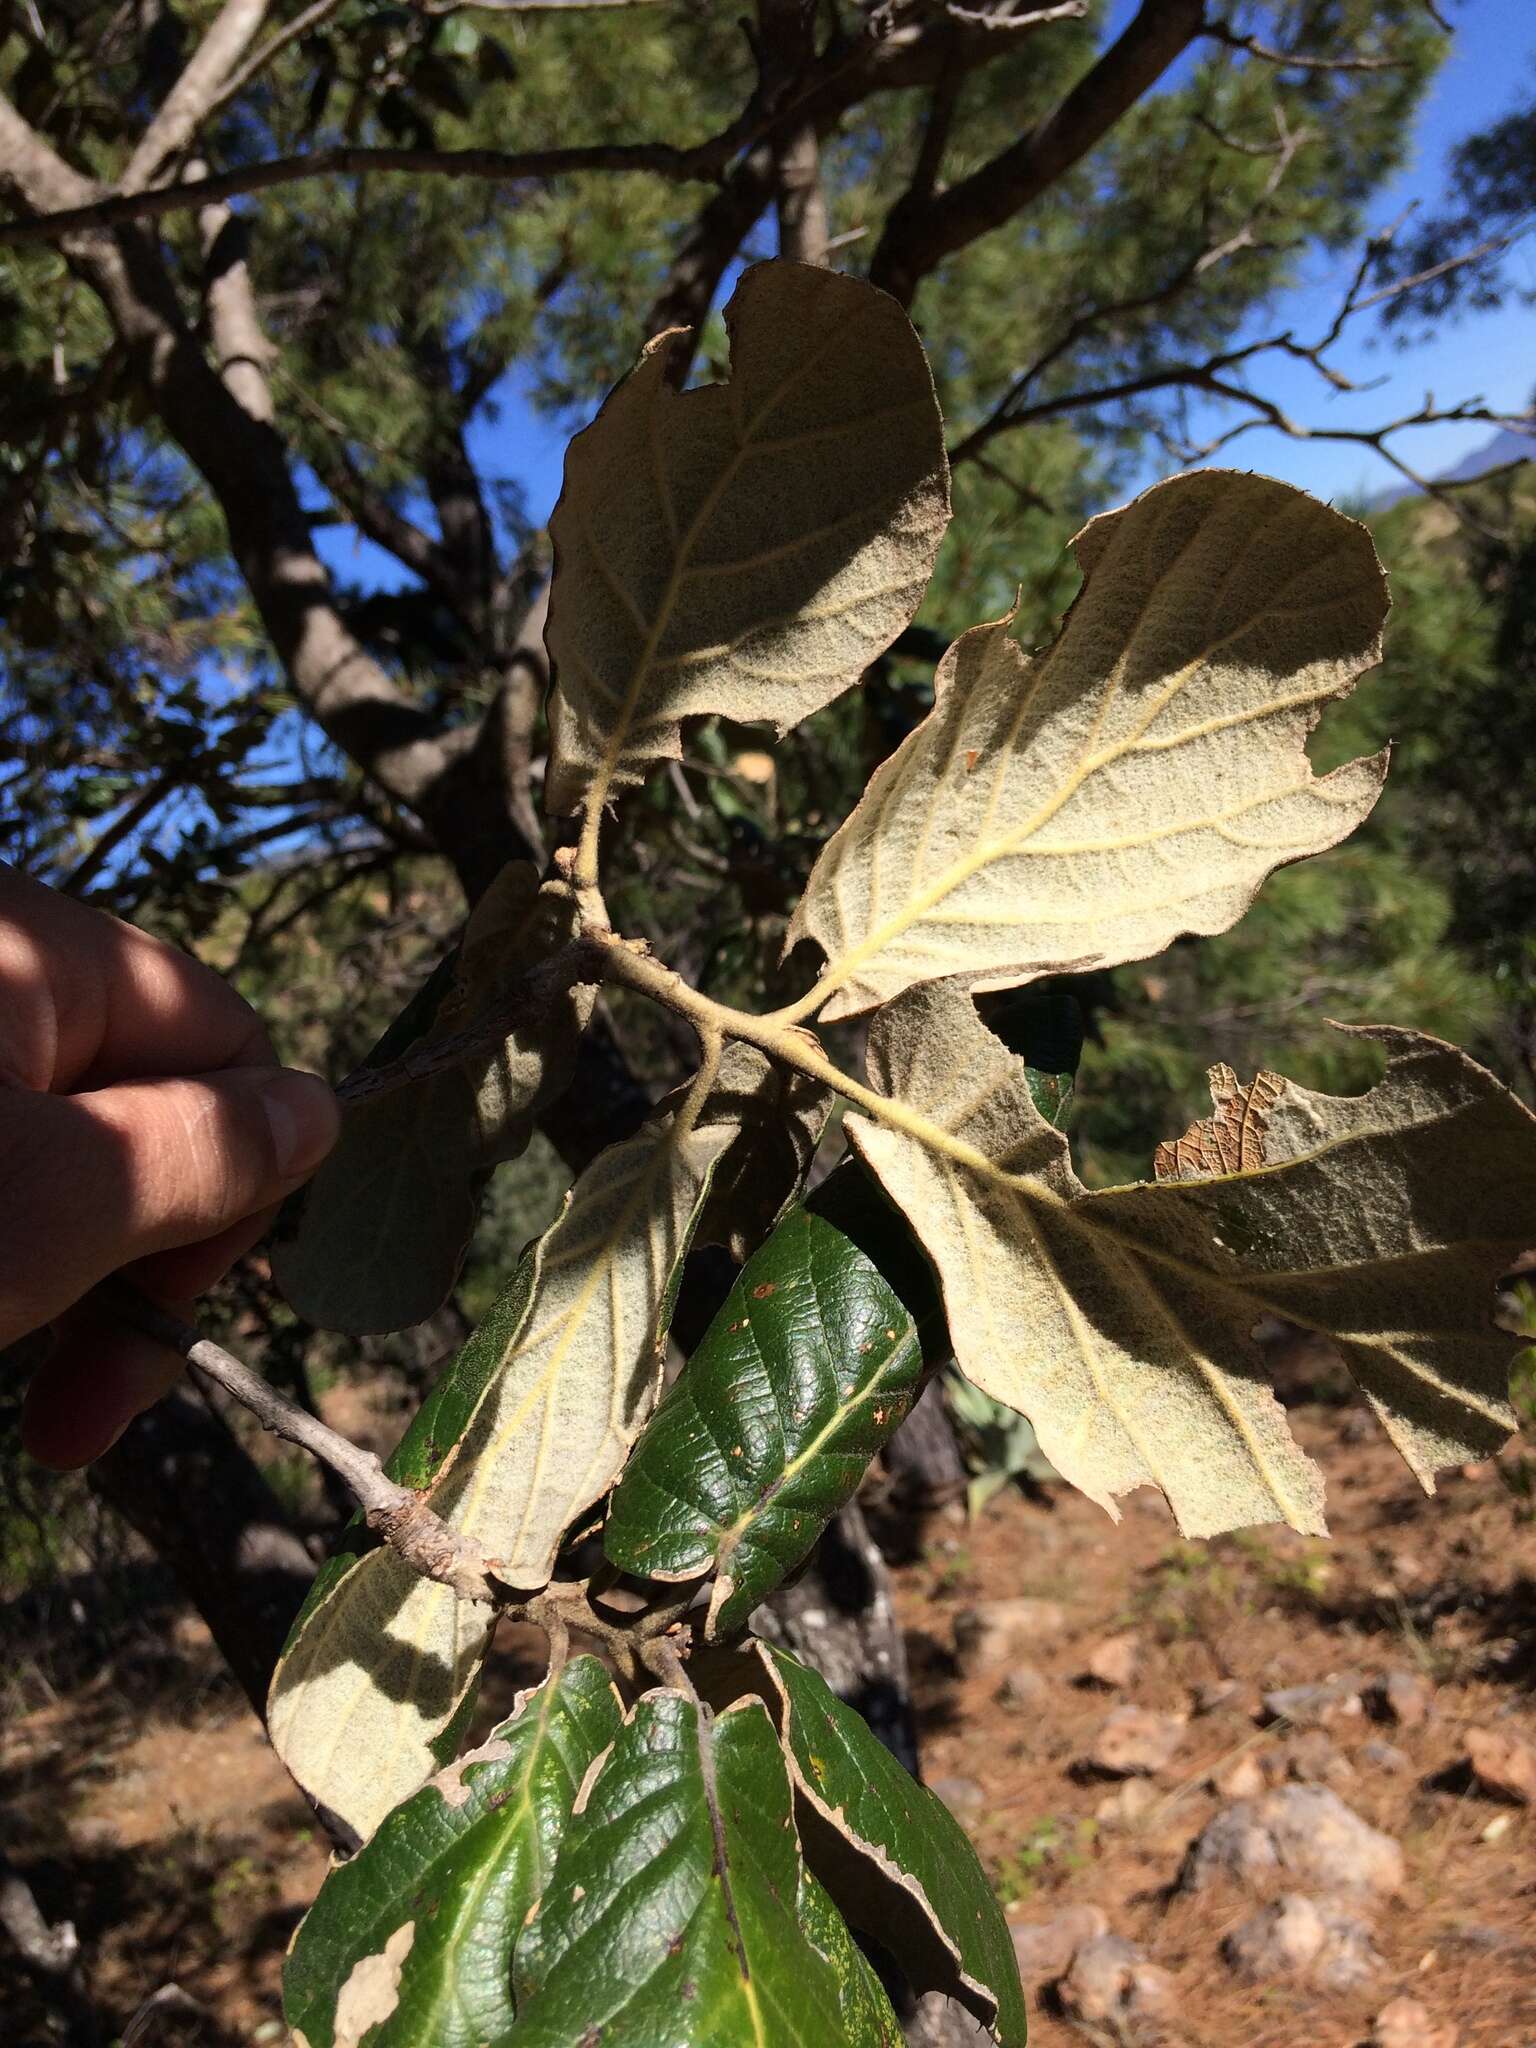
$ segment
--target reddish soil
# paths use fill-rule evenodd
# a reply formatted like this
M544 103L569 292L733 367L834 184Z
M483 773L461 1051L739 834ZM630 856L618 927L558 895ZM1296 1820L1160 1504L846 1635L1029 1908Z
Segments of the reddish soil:
M1519 1452L1451 1480L1425 1501L1383 1438L1332 1408L1293 1409L1292 1424L1328 1470L1334 1539L1325 1545L1271 1529L1201 1547L1181 1543L1160 1500L1135 1495L1119 1527L1067 1488L1003 1496L973 1525L951 1509L931 1519L897 1576L930 1777L971 1779L985 1794L971 1831L1014 1919L1042 1920L1069 1902L1092 1902L1177 1979L1166 2048L1352 2048L1393 1993L1406 1990L1461 2029L1460 2048L1532 2048L1536 2041L1536 1811L1497 1803L1470 1784L1463 1762L1469 1725L1536 1737L1536 1529ZM121 1658L16 1719L0 1738L0 1836L52 1915L77 1922L95 1996L119 2024L166 1984L181 1994L145 2016L141 2046L281 2042L279 1979L284 1947L326 1864L318 1832L196 1624L170 1614L151 1631L155 1654ZM1326 1731L1353 1774L1334 1781L1341 1798L1403 1844L1409 1872L1403 1896L1372 1913L1386 1967L1377 1983L1347 1996L1237 1983L1219 1959L1219 1939L1253 1908L1235 1893L1184 1897L1172 1889L1186 1847L1220 1803L1207 1779L1244 1755L1285 1759L1286 1731L1258 1728L1259 1691L1345 1672L1421 1671L1435 1687L1429 1720L1407 1731L1349 1717ZM1099 1724L1117 1702L1188 1713L1198 1684L1237 1680L1229 1702L1189 1721L1181 1753L1155 1781L1156 1801L1135 1827L1095 1818L1114 1785L1079 1770ZM1019 1593L1059 1603L1065 1625L1034 1643L1027 1658L1048 1689L1025 1709L998 1701L999 1670L961 1676L953 1656L955 1616L969 1605ZM8 1952L0 1953L0 2038L11 2048L40 2048L58 2038ZM1116 1694L1082 1680L1088 1654L1103 1636L1134 1628L1141 1652L1132 1685ZM1080 2048L1086 2037L1032 1994L1032 2048ZM488 1712L526 1675L525 1644L511 1641ZM1395 1773L1361 1757L1369 1741L1391 1741L1410 1761Z

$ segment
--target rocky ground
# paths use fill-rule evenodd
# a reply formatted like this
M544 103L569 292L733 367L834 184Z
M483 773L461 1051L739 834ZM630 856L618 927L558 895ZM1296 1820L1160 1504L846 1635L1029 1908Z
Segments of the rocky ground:
M898 1553L897 1598L910 1649L929 1777L970 1831L1006 1905L1029 1989L1033 2048L1536 2048L1536 1523L1529 1449L1451 1478L1426 1501L1383 1438L1352 1409L1293 1408L1292 1425L1328 1471L1332 1542L1267 1529L1205 1546L1181 1543L1160 1500L1134 1495L1119 1526L1066 1488L1001 1496L976 1523L952 1506L917 1526L872 1500L871 1519ZM283 1948L325 1865L312 1823L194 1623L146 1597L140 1625L108 1665L41 1685L20 1659L8 1674L20 1711L0 1738L0 1842L27 1871L48 1914L77 1922L96 1997L123 2016L153 1997L135 2048L281 2043L278 1984ZM52 2042L42 2009L0 1945L0 2040L17 2048ZM523 1643L508 1641L490 1711L526 1673Z
M1201 1547L1180 1542L1160 1499L1134 1495L1118 1529L1078 1495L1008 1496L975 1525L953 1508L930 1524L925 1551L899 1574L899 1602L923 1703L928 1777L970 1831L1005 1902L1030 1996L1033 2048L1095 2041L1137 2048L1536 2048L1536 1530L1528 1495L1529 1451L1452 1477L1426 1501L1375 1427L1356 1414L1319 1407L1292 1411L1293 1426L1328 1471L1331 1543L1266 1529Z

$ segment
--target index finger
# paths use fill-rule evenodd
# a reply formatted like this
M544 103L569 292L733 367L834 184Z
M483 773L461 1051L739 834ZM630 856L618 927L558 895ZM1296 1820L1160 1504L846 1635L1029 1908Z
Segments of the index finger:
M112 1080L213 1072L225 1067L262 1065L274 1057L261 1021L233 988L193 957L88 905L59 894L0 864L0 1078L50 1093L100 1086Z

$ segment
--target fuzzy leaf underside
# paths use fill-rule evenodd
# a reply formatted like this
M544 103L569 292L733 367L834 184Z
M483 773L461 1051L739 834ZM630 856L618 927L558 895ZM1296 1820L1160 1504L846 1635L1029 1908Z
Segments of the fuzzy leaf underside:
M486 1174L527 1148L537 1110L568 1082L595 991L572 984L549 964L578 928L577 904L568 886L558 880L542 885L532 864L516 861L505 868L472 913L459 948L440 966L352 1078L355 1087L388 1069L391 1085L347 1101L338 1146L280 1216L273 1244L273 1276L297 1312L320 1327L359 1333L394 1331L422 1321L438 1308L452 1287L475 1225ZM463 1060L411 1077L401 1069L434 1058L511 1005L517 1021L499 1042L467 1051Z
M756 1640L718 1665L710 1693L732 1698L752 1689L767 1701L789 1757L805 1859L847 1922L872 1937L889 1953L915 1991L939 1990L958 2000L994 2031L1001 2048L1024 2048L1028 2028L1011 1936L994 1893L963 1829L938 1798L917 1782L883 1746L856 1710L837 1697L819 1675L784 1652Z
M435 1513L486 1553L508 1584L533 1591L547 1581L565 1529L611 1485L657 1397L662 1347L685 1255L728 1125L680 1136L669 1116L600 1155L576 1182L561 1216L525 1255L513 1280L463 1349L392 1462L392 1475L424 1490ZM388 1549L356 1554L362 1540L354 1530L301 1612L274 1677L268 1716L273 1745L305 1791L362 1837L448 1757L486 1649L495 1611L416 1575Z
M1385 755L1313 776L1304 743L1321 710L1378 659L1387 590L1367 529L1288 485L1233 472L1206 471L1175 477L1085 528L1074 545L1086 581L1054 645L1031 662L1008 635L1009 618L965 633L939 664L933 711L878 770L853 813L821 852L784 943L813 938L827 955L825 1022L874 1008L918 981L963 976L976 990L1009 987L1052 972L1110 965L1154 955L1181 933L1216 933L1236 922L1273 868L1335 844L1360 824L1380 792Z
M1370 1030L1390 1055L1385 1078L1362 1098L1331 1098L1287 1083L1265 1111L1263 1163L1249 1170L1087 1193L1072 1172L1065 1138L1039 1115L1024 1068L986 1030L962 986L939 983L915 988L881 1014L870 1031L870 1068L877 1085L922 1122L926 1134L850 1117L849 1136L905 1212L940 1272L957 1363L974 1383L1028 1417L1052 1466L1113 1513L1116 1496L1149 1481L1163 1488L1185 1533L1199 1537L1278 1518L1305 1532L1323 1530L1322 1476L1292 1438L1251 1333L1263 1316L1282 1317L1335 1343L1406 1460L1427 1488L1439 1467L1490 1453L1513 1428L1507 1376L1517 1342L1492 1325L1494 1285L1536 1238L1536 1120L1488 1074L1453 1048L1409 1032Z
M705 1628L709 1639L731 1634L808 1553L826 1524L854 1493L867 1466L910 1409L922 1371L922 1350L914 1319L872 1261L831 1221L804 1208L791 1212L739 1276L721 1309L644 1433L612 1499L604 1540L609 1558L631 1572L667 1581L717 1572Z
M884 2048L890 2035L873 2000L849 1997L846 1964L810 1936L802 1916L801 1864L785 1758L768 1716L755 1698L714 1717L678 1692L645 1694L584 1792L541 1904L519 1944L515 1976L519 2016L504 2048L573 2048L599 2041L607 2048L824 2048ZM843 2031L851 2016L861 2030Z
M393 2010L366 2036L370 2048L477 2048L512 2025L511 1962L516 1937L549 1881L558 1845L586 1771L619 1732L624 1713L611 1681L596 1659L579 1656L525 1698L483 1745L395 1807L355 1858L332 1869L294 1940L284 1972L284 2009L289 2023L311 2048L338 2048L337 2016L348 1982L394 1944L398 1959Z
M845 690L906 625L919 604L948 518L948 479L940 416L924 351L897 302L865 283L824 269L778 262L748 269L724 313L733 348L729 382L678 393L670 379L675 333L658 336L568 452L564 487L550 524L556 562L546 639L558 686L551 700L552 753L546 800L556 814L576 809L594 781L604 793L678 753L680 719L713 712L786 730Z

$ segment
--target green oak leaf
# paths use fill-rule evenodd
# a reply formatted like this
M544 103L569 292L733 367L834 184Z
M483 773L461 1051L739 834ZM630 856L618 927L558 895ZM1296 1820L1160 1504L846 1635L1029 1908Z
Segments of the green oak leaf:
M503 2048L660 2048L885 2048L890 2038L871 1999L860 2005L819 1921L813 1939L802 1912L800 1855L785 1757L761 1701L743 1700L717 1717L679 1692L647 1693L583 1790L544 1897L519 1943L515 1971L519 2016Z
M916 1322L875 1264L832 1219L801 1208L791 1212L747 1265L633 1454L613 1497L604 1539L609 1558L627 1570L661 1580L686 1580L716 1570L705 1634L711 1639L732 1633L810 1551L824 1527L854 1493L871 1459L897 1428L915 1397L924 1362Z
M884 2048L902 2048L904 2035L878 1976L858 1946L827 1891L808 1869L802 1869L799 1897L799 1921L808 1938L833 1965L838 1975L842 2030L839 2039L856 2042L877 2041Z
M1028 2027L1011 1937L995 1897L963 1829L935 1795L916 1782L878 1740L858 1713L834 1694L822 1678L786 1653L756 1641L700 1671L699 1681L713 1698L736 1699L750 1691L766 1700L780 1730L795 1782L797 1817L807 1862L849 1924L881 1943L916 1991L939 1990L960 2001L994 2031L1002 2048L1022 2048Z
M368 2048L477 2048L512 2024L511 1957L517 1934L548 1883L560 1839L586 1772L619 1732L624 1713L610 1677L596 1659L584 1655L527 1695L484 1744L398 1805L356 1857L332 1869L294 1940L284 1971L284 2010L296 2040L309 2048L346 2048L360 2001L373 1996Z

